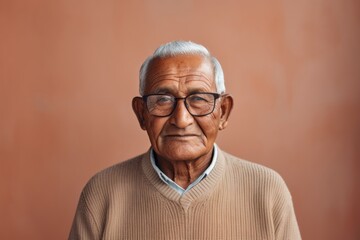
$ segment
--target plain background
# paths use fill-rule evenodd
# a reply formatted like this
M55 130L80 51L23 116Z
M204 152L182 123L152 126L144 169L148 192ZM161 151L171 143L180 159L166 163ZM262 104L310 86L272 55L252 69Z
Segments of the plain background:
M146 133L141 130L131 109L131 99L138 94L138 70L144 59L161 44L176 39L191 40L205 45L223 64L228 92L234 96L235 104L228 128L220 133L218 143L221 148L235 155L273 168L283 176L292 194L298 220L303 238L313 240L360 239L359 194L360 125L360 2L356 0L274 0L254 1L137 0L125 1L105 0L101 1L87 0L0 0L0 215L0 239L66 239L68 234L82 187L97 171L146 151L149 145Z

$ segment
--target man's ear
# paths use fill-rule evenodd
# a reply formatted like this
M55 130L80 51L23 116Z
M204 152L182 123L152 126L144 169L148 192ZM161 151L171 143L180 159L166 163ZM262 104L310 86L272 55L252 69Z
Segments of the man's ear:
M141 97L134 97L132 101L132 107L135 114L137 118L141 128L144 130L146 130L145 123L145 110L144 102Z
M231 95L227 94L223 95L221 100L221 104L220 113L221 111L220 119L219 130L221 130L225 129L228 123L228 120L233 107L233 99Z

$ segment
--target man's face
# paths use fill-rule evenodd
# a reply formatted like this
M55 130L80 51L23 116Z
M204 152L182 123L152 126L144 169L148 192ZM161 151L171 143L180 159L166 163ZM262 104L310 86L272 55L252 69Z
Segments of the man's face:
M224 122L221 104L222 98L216 100L215 110L210 114L205 116L197 117L192 116L185 107L184 100L179 100L174 111L170 116L164 117L159 117L151 115L146 109L146 105L142 100L138 99L138 103L134 110L138 117L141 127L147 131L151 144L154 150L159 157L172 161L189 161L198 159L207 156L211 153L219 128L223 128ZM193 55L179 55L181 56L154 59L149 65L144 92L145 95L149 94L160 93L169 94L175 97L185 97L190 94L196 92L211 92L216 93L216 87L214 77L213 66L209 59L201 56Z

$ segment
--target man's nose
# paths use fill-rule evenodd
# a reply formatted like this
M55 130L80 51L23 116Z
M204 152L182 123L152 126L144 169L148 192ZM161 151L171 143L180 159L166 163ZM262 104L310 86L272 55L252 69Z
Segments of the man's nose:
M184 99L178 99L178 101L172 115L170 115L170 123L178 127L179 128L185 128L193 123L194 119L194 117L190 114L185 105L186 104Z

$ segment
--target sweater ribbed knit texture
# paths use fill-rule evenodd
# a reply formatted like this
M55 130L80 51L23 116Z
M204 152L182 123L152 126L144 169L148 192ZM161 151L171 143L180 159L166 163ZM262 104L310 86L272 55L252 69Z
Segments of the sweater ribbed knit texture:
M68 239L107 239L111 240L124 239L188 239L229 239L240 240L281 239L294 240L301 239L290 194L283 180L275 171L260 165L239 159L224 152L219 149L217 162L211 173L193 188L181 195L164 183L159 177L151 165L148 152L133 159L115 165L95 175L87 184L81 194L71 231Z

